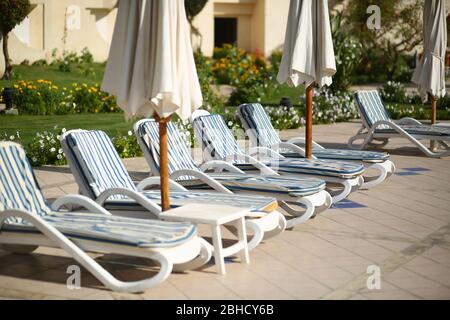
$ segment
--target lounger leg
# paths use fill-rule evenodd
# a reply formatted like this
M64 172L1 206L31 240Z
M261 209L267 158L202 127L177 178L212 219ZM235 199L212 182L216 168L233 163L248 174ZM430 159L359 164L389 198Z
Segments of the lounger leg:
M248 243L248 250L252 250L258 246L264 238L264 234L265 234L260 225L259 225L255 222L251 220L247 219L246 221L246 225L247 229L251 229L253 231L253 235L251 239ZM239 236L239 230L238 232L238 238Z
M371 169L379 171L379 175L374 177L364 177L364 182L361 187L361 189L366 190L376 186L384 181L395 172L395 167L392 161L386 160L388 161L386 161L382 163L376 163L371 165L366 169Z
M211 244L210 244L205 240L203 238L199 238L201 246L200 252L198 257L195 259L186 263L180 264L174 264L173 267L173 271L178 272L180 272L188 270L194 270L204 265L211 259L213 250Z
M248 249L246 230L245 218L243 217L236 222L236 226L238 231L238 236L239 242L242 246L242 248L240 252L239 251L239 256L241 260L241 262L245 264L249 264L250 263L249 256L249 247Z
M344 180L336 183L341 184L343 187L342 191L337 194L332 196L333 200L333 204L334 204L346 198L351 192L355 191L360 188L363 182L362 177L356 177L358 178Z
M214 255L217 272L217 273L222 275L226 273L225 268L224 256L222 244L222 238L221 233L220 226L212 226L212 234L214 249Z

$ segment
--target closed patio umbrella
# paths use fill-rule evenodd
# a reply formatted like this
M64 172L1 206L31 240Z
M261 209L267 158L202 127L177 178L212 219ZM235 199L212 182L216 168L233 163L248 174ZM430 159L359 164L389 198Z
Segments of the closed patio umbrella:
M183 119L187 119L194 110L202 105L202 97L189 36L189 29L185 12L184 0L135 0L131 1L121 0L119 5L116 23L102 86L102 90L116 95L119 107L124 110L126 118L134 116L154 116L159 123L161 156L160 161L162 210L169 210L168 156L166 126L172 114L176 113Z
M277 79L280 83L286 83L290 86L297 86L305 83L306 89L306 157L311 159L312 153L312 103L313 89L316 83L319 87L332 84L331 76L336 73L335 59L331 31L327 0L291 0L290 5L284 45L283 55Z
M426 0L424 5L423 20L423 54L415 70L411 81L418 84L421 96L425 99L430 93L432 101L432 112L431 121L433 125L436 121L436 105L438 99L446 94L445 75L445 58L447 42L447 32L446 19L445 0Z

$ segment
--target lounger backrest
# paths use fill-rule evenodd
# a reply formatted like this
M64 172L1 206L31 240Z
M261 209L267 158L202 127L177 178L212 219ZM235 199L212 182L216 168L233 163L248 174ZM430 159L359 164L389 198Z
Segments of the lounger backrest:
M168 123L167 126L168 146L169 166L169 175L179 170L189 169L194 170L199 170L192 156L188 147L182 137L178 129L174 123ZM160 155L159 132L159 125L154 119L150 119L140 123L138 130L146 145L154 163L159 171Z
M22 146L12 142L6 142L0 142L0 212L9 209L17 209L42 216L52 211L48 206L42 193L38 186L31 167L29 163L24 150ZM22 219L9 219L12 221L20 223Z
M68 133L65 137L67 145L76 161L85 179L88 183L94 194L97 197L104 191L111 188L124 188L137 190L132 180L122 162L110 139L104 131L97 131L75 130ZM121 199L125 196L115 195L109 199Z
M377 90L370 90L366 91L357 91L355 94L355 99L360 112L365 122L369 128L375 123L382 120L387 121L391 121L390 115L389 115L384 106L380 96ZM376 128L379 129L390 128L385 125L381 125Z
M202 143L202 149L207 151L211 156L211 158L218 160L224 159L236 154L245 154L238 144L232 132L226 124L222 116L217 114L210 114L212 115L201 116L197 117L193 122L195 134Z
M253 103L251 104L242 104L238 109L239 114L242 121L247 130L247 135L251 138L254 145L271 148L274 145L279 144L281 141L277 132L273 126L269 117L260 103Z

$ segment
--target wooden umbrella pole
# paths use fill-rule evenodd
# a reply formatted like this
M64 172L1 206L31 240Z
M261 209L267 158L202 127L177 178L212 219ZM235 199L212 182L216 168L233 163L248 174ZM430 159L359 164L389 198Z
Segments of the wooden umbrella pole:
M437 99L435 96L431 95L432 110L431 111L431 123L432 125L436 123L436 121L437 115L436 117L437 111ZM433 139L430 143L430 148L433 152L435 149L436 145L434 140Z
M315 83L314 82L306 88L306 129L305 135L306 139L305 148L305 157L309 159L313 158L312 157L312 110L313 92Z
M431 124L435 124L436 122L437 106L437 98L432 95L431 94L432 109L431 120Z
M170 192L169 181L168 158L168 145L167 128L167 124L170 120L171 116L164 118L162 118L155 114L154 117L159 125L160 151L160 167L161 197L162 211L166 211L170 209Z

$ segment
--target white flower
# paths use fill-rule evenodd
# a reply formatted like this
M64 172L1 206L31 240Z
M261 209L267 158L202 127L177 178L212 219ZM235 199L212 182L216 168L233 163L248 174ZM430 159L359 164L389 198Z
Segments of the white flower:
M131 130L129 131L128 132L128 136L132 136L132 134L133 134Z
M59 154L62 154L63 153L63 149L60 148L58 151Z
M37 158L35 157L33 157L32 160L33 162L37 162Z
M59 153L57 156L58 161L59 160L63 159L62 158L62 157Z
M10 140L14 140L15 139L14 135L11 135L10 138Z
M53 146L50 150L50 152L54 153L56 150Z

